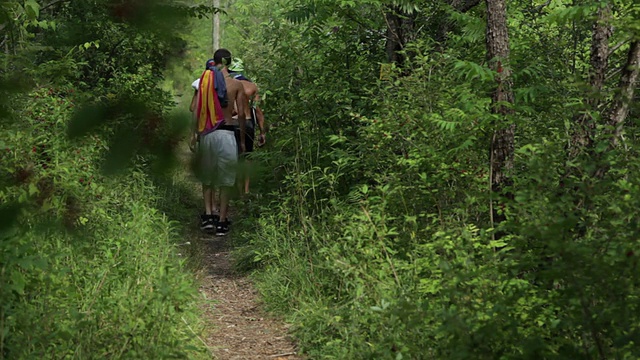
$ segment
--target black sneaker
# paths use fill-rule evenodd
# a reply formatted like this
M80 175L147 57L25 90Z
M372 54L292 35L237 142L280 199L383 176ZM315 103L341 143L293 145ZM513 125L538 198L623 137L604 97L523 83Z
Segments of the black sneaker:
M217 226L216 227L216 235L219 236L225 236L229 231L229 225L230 225L229 221L224 221L226 222L218 222Z
M208 216L205 214L201 214L200 217L200 226L201 230L204 230L205 227L208 223Z
M210 215L205 214L201 215L201 230L205 231L210 232L214 230L217 222L215 218L215 215Z

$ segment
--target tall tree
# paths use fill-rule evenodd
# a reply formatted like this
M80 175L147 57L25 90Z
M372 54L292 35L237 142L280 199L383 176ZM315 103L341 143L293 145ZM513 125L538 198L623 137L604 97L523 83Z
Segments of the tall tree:
M388 61L401 65L404 63L405 57L401 52L406 44L411 40L415 29L416 14L414 12L410 12L400 6L389 6L384 13L384 16L387 27L386 42L386 51Z
M572 158L578 155L583 149L587 149L591 147L593 141L595 126L591 113L597 110L600 103L600 94L605 83L606 73L608 68L609 52L609 40L612 34L611 17L611 8L608 3L598 9L595 23L593 24L592 37L590 60L590 77L589 81L590 93L585 101L587 105L587 109L582 113L574 116L574 126L572 131L571 146L569 154Z
M627 59L622 66L621 75L616 95L611 103L605 111L603 117L607 124L612 128L611 132L607 134L610 138L609 150L617 147L623 135L624 125L629 112L629 105L633 98L640 71L640 41L634 40L631 44L627 55ZM598 167L595 174L596 178L601 178L606 174L609 169L610 165L606 163Z
M505 0L486 0L487 10L486 45L490 68L496 72L496 79L497 83L492 96L492 113L496 114L500 120L497 124L491 141L490 162L491 190L496 193L502 191L504 187L510 184L508 173L513 167L515 124L509 122L509 115L513 114L512 106L514 99L509 61L509 53L510 53L506 6ZM498 214L495 210L491 210L494 222L499 222L504 219L504 215Z
M612 145L616 146L623 133L623 126L629 112L629 104L633 98L639 74L640 66L640 41L636 40L631 43L626 62L624 63L619 84L619 89L611 105L606 111L605 118L609 125L613 127L614 131L612 139Z
M219 11L220 7L220 0L213 0L214 13L213 18L213 32L212 41L213 49L212 54L218 49L220 48L220 15Z

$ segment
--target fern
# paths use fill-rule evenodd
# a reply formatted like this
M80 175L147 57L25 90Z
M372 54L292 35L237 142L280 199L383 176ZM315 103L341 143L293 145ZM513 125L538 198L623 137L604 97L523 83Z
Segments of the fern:
M353 190L347 195L347 202L353 204L357 204L364 200L365 198L365 193L362 188L358 188Z
M420 10L419 6L413 1L403 0L394 0L392 4L403 12L403 13L408 14L413 14L419 12Z
M469 43L476 43L483 42L485 38L486 25L483 19L473 16L468 13L462 13L451 8L448 12L449 17L462 28L463 33L461 39Z
M454 71L457 71L461 77L465 80L474 80L478 79L484 81L494 81L494 72L488 68L480 65L476 63L469 61L459 60L454 63Z
M287 20L295 24L300 24L311 19L316 16L318 12L318 8L315 2L310 3L297 5L291 10L284 15Z
M442 119L442 117L438 114L430 114L430 118L427 120L429 120L435 124L440 129L444 131L454 131L459 124L459 122L455 121L449 121Z
M449 154L453 154L467 151L474 145L477 140L477 137L473 136L471 136L465 140L462 144L452 149L450 149L447 153Z
M573 21L578 21L585 20L585 18L593 17L595 13L596 7L598 5L591 4L583 5L572 6L564 8L559 8L553 11L547 16L542 18L550 23L556 23L560 25L567 24Z

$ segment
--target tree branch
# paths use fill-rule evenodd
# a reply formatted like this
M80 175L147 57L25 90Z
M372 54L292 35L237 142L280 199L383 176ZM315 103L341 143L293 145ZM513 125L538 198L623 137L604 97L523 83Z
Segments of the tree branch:
M40 8L41 11L53 6L54 5L67 1L70 1L68 0L54 0L49 3L45 5Z
M631 45L628 54L627 60L623 66L617 94L609 107L603 117L612 128L613 126L613 132L610 136L610 143L607 150L610 150L618 146L619 140L623 140L624 123L629 113L629 104L633 98L636 85L640 70L640 40L635 40ZM595 173L596 178L603 178L610 168L609 164L605 163L600 166Z
M480 0L467 0L463 2L458 6L457 6L453 4L452 5L456 10L462 13L466 13L480 3Z
M607 112L605 117L610 125L614 127L614 133L612 139L612 145L616 146L619 138L622 134L624 121L625 121L629 111L629 104L633 98L634 92L638 78L640 67L640 41L636 40L631 44L627 59L622 70L619 86L619 91Z
M590 75L589 84L593 93L600 93L606 80L606 75L610 51L609 50L609 40L612 34L612 28L610 24L611 18L611 7L608 5L597 10L597 18L592 27L592 34L590 60ZM569 154L569 158L574 158L585 149L590 149L593 143L595 124L588 111L574 115L573 120L572 133ZM587 96L585 102L588 106L587 110L592 110L597 109L600 102L597 97Z
M609 56L611 55L618 50L623 46L628 43L629 43L630 40L626 40L619 42L619 43L612 47L611 48L609 51Z
M535 12L540 13L541 13L542 10L549 5L550 5L551 1L552 0L547 0L545 3L540 5L535 8Z

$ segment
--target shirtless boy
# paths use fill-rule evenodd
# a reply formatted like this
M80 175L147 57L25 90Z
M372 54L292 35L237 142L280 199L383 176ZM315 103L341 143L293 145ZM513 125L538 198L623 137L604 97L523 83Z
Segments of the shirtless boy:
M191 110L195 112L196 128L191 143L192 148L199 142L197 154L200 168L199 175L203 183L203 191L205 206L205 213L202 217L202 229L207 230L215 225L215 233L219 236L225 235L229 232L228 210L230 194L236 180L236 175L238 159L238 147L234 133L235 127L239 126L242 135L239 148L243 152L246 146L244 141L245 127L245 96L243 86L239 81L229 77L227 65L231 63L231 53L225 49L218 49L214 54L213 62L215 67L224 77L228 106L223 108L219 105L212 80L203 81L209 73L205 71L192 100ZM216 187L220 188L220 198L219 217L214 212L215 206L214 197ZM234 108L238 109L238 120L233 119Z
M254 147L254 142L256 131L256 126L259 126L260 132L258 142L258 146L263 146L266 141L266 132L263 112L258 106L260 99L257 84L253 82L243 74L244 68L242 60L238 58L234 58L232 64L228 67L230 75L235 79L241 81L246 97L245 107L246 129L245 137L246 151L242 154L247 155L253 151ZM239 179L239 189L241 193L248 194L250 182L249 172L249 161L247 157L243 156L241 160L245 161L241 174L243 179ZM238 133L237 139L240 138Z

